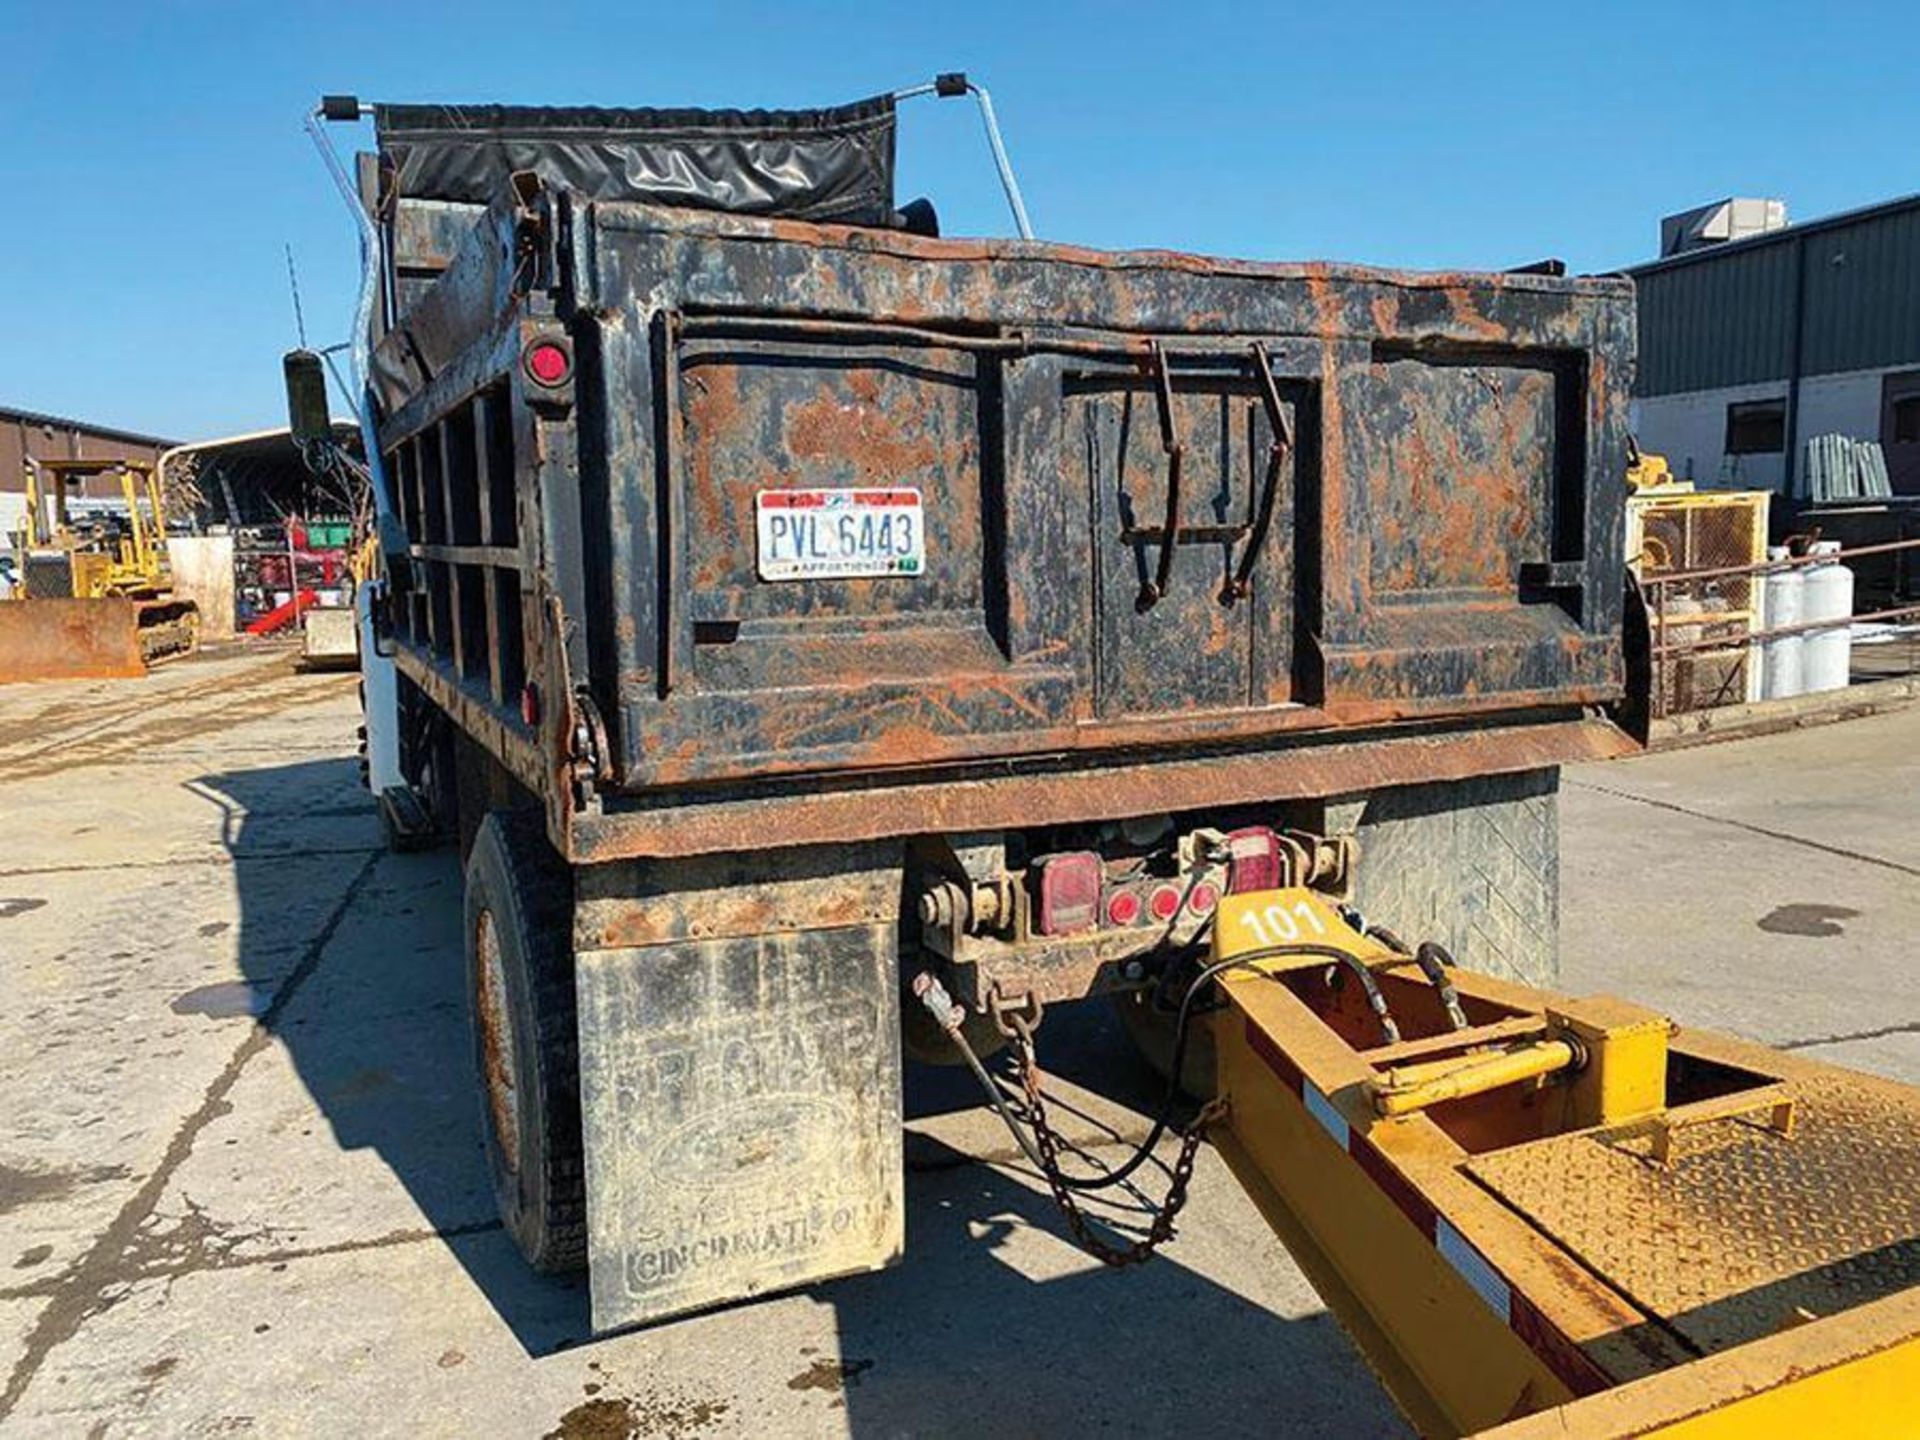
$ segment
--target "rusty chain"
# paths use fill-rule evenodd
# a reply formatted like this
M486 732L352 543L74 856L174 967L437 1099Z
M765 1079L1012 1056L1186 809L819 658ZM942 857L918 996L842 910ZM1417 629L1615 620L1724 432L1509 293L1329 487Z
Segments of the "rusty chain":
M1058 1157L1061 1139L1048 1121L1030 1023L1017 1012L1010 1016L1016 1066L1028 1110L1028 1117L1042 1161L1042 1172L1077 1244L1105 1264L1116 1268L1142 1263L1175 1234L1175 1220L1185 1204L1198 1150L1209 1125L1227 1111L1224 1101L1210 1100L1186 1131L1171 1169L1171 1181L1167 1194L1155 1212L1146 1235L1123 1246L1113 1246L1095 1234L1088 1219L1064 1180Z

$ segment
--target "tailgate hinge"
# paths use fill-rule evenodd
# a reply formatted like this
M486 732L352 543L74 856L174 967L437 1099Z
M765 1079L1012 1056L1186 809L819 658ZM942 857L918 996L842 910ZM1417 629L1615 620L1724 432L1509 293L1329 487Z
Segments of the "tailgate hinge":
M612 780L610 746L605 725L590 694L582 687L572 695L572 723L569 754L571 778L581 799L599 784Z

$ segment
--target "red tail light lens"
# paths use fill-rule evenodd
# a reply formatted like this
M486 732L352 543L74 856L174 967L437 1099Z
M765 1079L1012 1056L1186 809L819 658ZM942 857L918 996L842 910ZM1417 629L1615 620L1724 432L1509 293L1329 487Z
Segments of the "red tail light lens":
M1038 903L1035 930L1042 935L1068 934L1093 928L1100 912L1102 868L1099 856L1091 852L1072 852L1042 858L1036 862Z
M1154 888L1149 900L1149 909L1152 916L1157 922L1171 920L1179 911L1181 904L1181 890L1172 884L1164 884Z
M1123 927L1133 925L1141 918L1142 904L1138 893L1128 890L1116 891L1109 897L1106 910L1107 920L1110 925Z
M1270 827L1256 826L1233 831L1227 837L1229 855L1228 892L1234 894L1278 888L1282 883L1282 861L1279 837Z
M560 343L549 340L539 340L528 346L523 357L523 364L528 376L540 385L551 388L562 385L570 378L572 364L570 352Z
M1188 899L1188 909L1196 915L1210 914L1218 905L1219 895L1217 887L1210 882L1202 881L1195 884Z

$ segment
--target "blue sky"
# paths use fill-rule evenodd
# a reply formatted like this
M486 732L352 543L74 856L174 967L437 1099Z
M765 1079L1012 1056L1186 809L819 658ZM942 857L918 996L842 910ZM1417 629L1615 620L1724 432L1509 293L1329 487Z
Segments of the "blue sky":
M1620 4L1615 6L1169 3L902 5L419 3L360 5L42 3L0 0L0 134L8 141L0 402L187 438L284 423L277 357L295 340L283 245L292 244L313 341L344 339L355 261L350 225L299 126L304 111L327 89L378 99L622 104L803 105L850 99L961 67L991 86L1037 229L1043 237L1109 247L1157 246L1271 259L1338 258L1417 267L1498 267L1558 254L1578 269L1607 269L1650 256L1659 215L1732 193L1782 196L1801 219L1920 189L1920 4ZM949 233L1004 233L1010 228L971 109L923 100L902 116L899 192L934 196Z

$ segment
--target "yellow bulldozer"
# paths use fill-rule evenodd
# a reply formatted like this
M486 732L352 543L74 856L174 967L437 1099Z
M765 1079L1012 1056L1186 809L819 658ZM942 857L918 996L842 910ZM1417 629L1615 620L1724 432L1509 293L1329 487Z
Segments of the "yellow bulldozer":
M124 458L30 460L27 464L25 520L13 543L22 564L9 601L0 604L0 681L139 676L156 660L191 653L198 641L199 615L193 601L174 595L164 551L166 520L160 485L152 464ZM125 513L112 510L83 523L71 514L70 496L84 481L116 479Z

